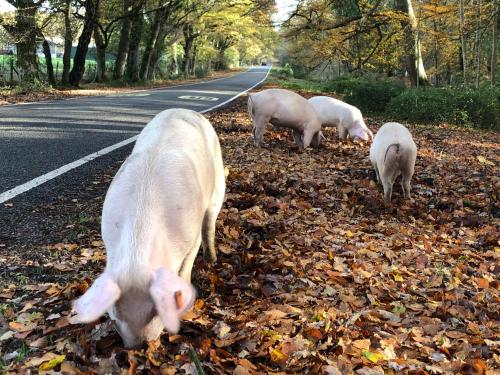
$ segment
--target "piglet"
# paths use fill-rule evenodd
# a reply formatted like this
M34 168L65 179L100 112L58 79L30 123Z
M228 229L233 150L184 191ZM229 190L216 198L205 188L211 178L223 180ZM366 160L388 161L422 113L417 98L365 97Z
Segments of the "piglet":
M181 317L192 305L195 299L195 291L190 282L193 264L201 243L206 257L213 262L216 258L214 243L216 219L222 205L225 191L224 169L218 137L207 119L194 111L183 109L169 109L158 114L140 133L132 153L120 168L109 187L104 203L102 215L102 234L107 254L107 263L104 271L82 297L74 303L71 324L93 322L107 311L115 322L126 347L133 347L145 341L158 338L164 327L172 334L179 330Z
M249 94L248 103L248 110L253 122L253 136L254 144L259 147L262 143L263 135L265 131L265 126L269 121L273 126L288 128L292 130L295 142L300 147L307 148L310 144L314 147L319 147L322 137L321 128L321 124L314 109L305 98L292 91L281 89L268 89L255 93Z
M410 182L413 175L417 152L417 148L408 129L399 123L391 122L383 125L376 134L372 143L369 156L373 167L376 173L377 181L383 185L385 202L390 202L391 198L393 185L397 177L401 174L401 185L403 189L403 193L406 198L410 198Z
M332 127L336 126L339 134L339 138L341 142L345 141L348 135L352 139L358 138L365 141L372 140L373 138L373 133L369 130L364 121L361 113L359 109L340 100L325 96L316 96L309 99L309 103L313 106L323 126L328 127Z

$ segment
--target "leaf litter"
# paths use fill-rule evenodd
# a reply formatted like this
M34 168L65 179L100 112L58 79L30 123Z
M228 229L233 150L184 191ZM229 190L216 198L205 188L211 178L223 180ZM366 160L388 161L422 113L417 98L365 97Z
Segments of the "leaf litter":
M88 325L71 325L67 322L72 300L82 294L104 267L105 253L99 230L102 195L120 163L98 176L99 197L81 199L73 206L84 207L88 220L57 221L53 229L61 236L54 242L40 244L27 255L25 247L9 243L1 245L0 332L0 364L5 373L36 371L41 373L60 372L67 374L112 373L197 374L200 368L207 374L323 373L327 374L495 374L499 368L499 201L499 134L459 129L447 126L409 126L419 149L412 186L413 202L403 200L401 191L395 186L392 205L385 205L368 160L368 144L338 143L335 129L325 129L327 141L321 148L299 152L288 133L268 126L263 149L252 146L251 123L246 113L246 98L240 98L223 110L207 115L219 134L227 175L226 200L217 222L218 261L214 267L197 258L193 278L199 296L192 310L186 314L179 335L163 334L160 339L135 350L126 350L108 317ZM385 121L381 118L367 118L369 126L375 130Z

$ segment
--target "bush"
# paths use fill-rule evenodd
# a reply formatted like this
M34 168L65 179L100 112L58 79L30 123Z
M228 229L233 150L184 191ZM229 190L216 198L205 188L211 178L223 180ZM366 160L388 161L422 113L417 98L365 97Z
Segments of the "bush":
M207 67L196 67L194 73L196 78L204 78L208 76L211 72L209 68Z
M411 89L410 88L391 100L387 108L389 113L400 119L418 122L448 122L459 125L465 124L487 129L494 129L499 127L500 113L499 102L499 94L500 90L497 88L485 87L478 90L461 88L443 88L423 87L425 88Z
M473 126L488 129L500 129L500 87L492 87L488 85L477 89L457 89L453 92L457 102L458 110L467 114L466 122L469 123Z
M37 79L35 79L31 81L30 80L26 81L21 81L15 86L13 90L13 94L24 94L34 92L47 92L51 90L52 88L48 83Z
M290 64L286 63L285 66L278 70L277 74L280 79L285 79L292 78L294 75L293 69L291 68Z
M394 82L387 80L379 80L363 77L358 78L346 76L347 77L340 77L328 83L327 90L335 92L339 94L343 94L343 100L357 107L363 112L380 113L385 112L387 106L391 99L401 94L404 90L404 85L400 83Z

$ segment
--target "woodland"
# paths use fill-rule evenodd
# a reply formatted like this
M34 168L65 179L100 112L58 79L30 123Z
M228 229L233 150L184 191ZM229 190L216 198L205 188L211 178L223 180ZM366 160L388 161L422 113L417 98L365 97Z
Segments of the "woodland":
M19 82L4 82L11 95L22 95L24 101L35 90L49 95L69 87L84 91L90 81L111 87L173 82L251 66L274 65L267 81L253 91L284 87L308 98L319 94L339 98L361 109L367 126L375 133L386 122L399 121L409 129L418 149L410 201L396 183L391 204L385 202L368 157L370 143L357 141L339 142L336 128L323 128L324 140L319 148L298 149L287 131L269 126L263 147L254 147L246 94L206 116L219 137L226 174L226 196L216 224L217 263L209 264L199 255L194 264L192 280L198 294L191 310L184 315L178 335L164 332L159 339L127 350L107 315L90 324L69 324L71 302L86 292L105 267L106 251L101 235L101 213L106 191L126 156L121 154L106 168L75 184L69 179L54 198L29 207L11 201L0 206L1 227L12 228L10 236L0 236L0 372L55 374L326 374L330 375L437 374L490 375L500 372L499 322L500 192L500 94L498 71L499 0L296 0L283 20L275 17L281 3L270 0L8 0L18 11L0 15L2 44L16 46L15 65L24 78ZM50 43L56 36L62 40L63 75L54 75ZM89 80L85 74L90 59L96 72Z

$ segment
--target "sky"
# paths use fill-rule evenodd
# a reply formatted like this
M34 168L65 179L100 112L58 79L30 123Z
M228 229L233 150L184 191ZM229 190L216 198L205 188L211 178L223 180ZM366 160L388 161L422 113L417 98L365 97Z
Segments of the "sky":
M295 9L295 4L299 1L297 0L276 0L276 2L278 10L277 14L274 15L273 20L278 23L285 21L288 17L289 12L290 12Z

